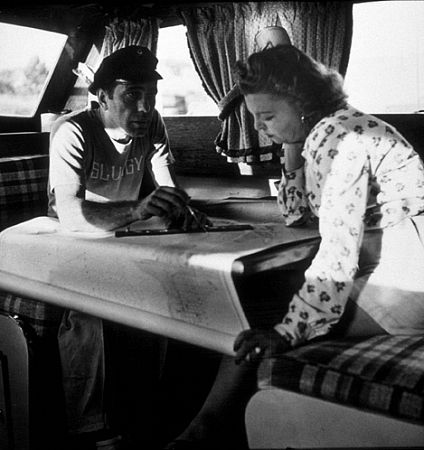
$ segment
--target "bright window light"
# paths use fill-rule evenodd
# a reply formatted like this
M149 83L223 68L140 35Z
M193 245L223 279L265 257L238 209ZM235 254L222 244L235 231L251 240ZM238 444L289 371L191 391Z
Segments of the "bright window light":
M30 117L34 116L67 39L67 35L22 26L0 23L0 115L7 116L17 116Z
M158 92L156 108L164 116L180 115L201 116L218 116L218 109L215 103L208 95L202 86L201 81L197 73L190 57L186 35L186 28L182 25L177 26L167 27L159 29L159 36L157 53L158 61L158 72L162 75L163 79L158 81Z
M416 1L380 1L354 4L353 11L353 36L351 53L345 83L345 87L349 94L349 100L352 105L366 112L374 113L401 112L414 112L424 108L424 2Z

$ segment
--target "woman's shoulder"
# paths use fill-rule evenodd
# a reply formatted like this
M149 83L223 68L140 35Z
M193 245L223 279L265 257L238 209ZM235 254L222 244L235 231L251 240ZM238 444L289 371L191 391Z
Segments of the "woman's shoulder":
M347 128L353 114L349 105L346 106L323 117L314 125L309 134L307 139L308 143L319 142L323 140L328 141L333 135L337 136L344 132L346 128Z
M333 135L336 137L344 137L348 134L360 137L366 134L371 134L385 132L391 127L382 120L370 114L363 112L349 104L322 118L313 128L310 133L309 137L316 140L322 135L329 139Z
M357 109L349 104L346 105L329 114L325 115L316 125L314 128L321 128L326 125L331 124L337 124L340 126L347 125L347 126L353 122L360 122L368 119L373 116L371 116Z

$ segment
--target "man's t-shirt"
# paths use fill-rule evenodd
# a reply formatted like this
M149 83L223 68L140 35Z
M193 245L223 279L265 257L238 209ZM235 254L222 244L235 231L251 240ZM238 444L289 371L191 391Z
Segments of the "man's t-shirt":
M155 109L149 131L143 137L135 137L127 144L121 144L111 139L104 128L97 109L87 109L82 111L72 113L62 117L55 124L51 132L50 145L49 206L49 215L56 216L54 189L58 186L74 184L81 185L85 191L85 199L98 202L130 201L138 199L139 193L143 178L146 169L150 170L154 178L161 168L168 166L173 162L165 126L159 114Z

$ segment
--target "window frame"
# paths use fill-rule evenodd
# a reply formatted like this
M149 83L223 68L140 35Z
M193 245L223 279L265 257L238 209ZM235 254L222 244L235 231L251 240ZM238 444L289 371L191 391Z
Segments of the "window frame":
M103 30L103 14L101 8L95 7L91 15L86 11L91 5L78 10L66 5L47 5L22 8L5 8L0 11L0 21L4 23L35 28L58 33L67 34L68 38L38 105L33 117L25 117L0 115L0 133L41 132L41 122L40 115L45 112L52 111L61 111L64 107L75 83L76 76L72 71L78 62L86 58L95 39ZM100 13L102 20L98 20Z

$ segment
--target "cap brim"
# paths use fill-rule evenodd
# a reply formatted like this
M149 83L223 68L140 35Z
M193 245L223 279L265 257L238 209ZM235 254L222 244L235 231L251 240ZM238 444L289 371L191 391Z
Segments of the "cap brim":
M94 80L90 86L88 87L88 91L93 94L96 94L97 90L99 89L101 85L105 86L106 85L115 82L113 81L118 81L132 83L143 83L160 80L164 78L156 71L152 71L154 72L148 71L150 72L140 72L136 74L132 74L128 76L110 79L111 80Z

